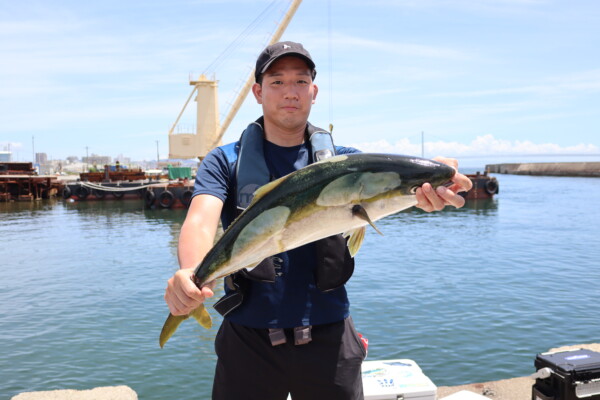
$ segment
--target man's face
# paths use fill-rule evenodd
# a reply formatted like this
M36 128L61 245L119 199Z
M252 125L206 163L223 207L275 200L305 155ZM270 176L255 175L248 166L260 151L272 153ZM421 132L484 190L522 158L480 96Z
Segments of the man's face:
M318 90L317 86L312 83L311 71L307 65L302 59L292 56L287 56L279 59L271 65L263 75L262 85L257 84L253 85L253 91L258 103L262 104L265 120L274 124L282 130L293 130L304 129L313 103L316 97Z

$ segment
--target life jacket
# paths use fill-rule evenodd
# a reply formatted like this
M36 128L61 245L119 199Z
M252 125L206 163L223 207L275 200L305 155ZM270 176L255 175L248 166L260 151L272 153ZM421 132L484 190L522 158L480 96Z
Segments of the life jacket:
M226 202L225 207L236 207L225 211L230 215L237 217L251 202L256 189L272 180L264 155L264 134L263 130L264 120L262 116L246 128L242 134L240 140L233 145L223 146L222 149L228 162L235 172L234 202ZM354 260L350 255L347 245L347 240L340 234L315 241L316 264L315 273L315 281L317 288L323 292L334 290L344 285L352 276L354 269ZM225 278L228 293L215 304L214 308L224 316L235 309L242 303L245 292L250 280L264 282L274 282L276 277L275 265L272 257L267 258L250 271L242 270ZM306 135L310 145L309 164L335 155L336 151L330 133L307 122Z

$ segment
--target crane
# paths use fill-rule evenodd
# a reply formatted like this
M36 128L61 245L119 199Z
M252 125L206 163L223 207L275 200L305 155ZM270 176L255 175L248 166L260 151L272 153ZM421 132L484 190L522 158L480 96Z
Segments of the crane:
M223 136L244 101L252 86L254 79L254 69L249 76L232 105L230 110L221 125L219 120L218 105L218 84L216 80L210 80L202 73L198 79L190 80L190 84L193 88L176 120L168 132L169 142L169 158L180 159L190 159L197 158L201 160L213 149L220 144ZM174 133L175 128L187 106L195 93L197 106L196 125L196 133ZM278 42L299 6L302 0L293 0L290 6L270 40L269 45Z

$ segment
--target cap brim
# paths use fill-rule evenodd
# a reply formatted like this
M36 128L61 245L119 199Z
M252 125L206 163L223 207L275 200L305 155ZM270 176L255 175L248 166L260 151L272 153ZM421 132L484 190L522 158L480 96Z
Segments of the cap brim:
M311 70L315 70L315 65L313 61L304 55L299 53L291 52L279 55L268 60L268 61L263 67L261 71L259 71L259 75L260 75L264 74L273 63L279 59L283 57L290 56L300 58L305 61L307 65Z

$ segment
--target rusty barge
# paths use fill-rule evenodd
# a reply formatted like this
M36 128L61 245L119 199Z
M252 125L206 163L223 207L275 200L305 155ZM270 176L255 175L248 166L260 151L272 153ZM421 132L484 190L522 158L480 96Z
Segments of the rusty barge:
M0 201L30 201L50 198L56 196L62 186L57 176L52 175L37 175L31 162L0 162Z

